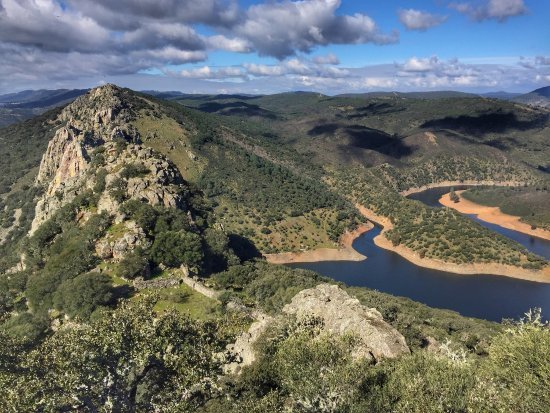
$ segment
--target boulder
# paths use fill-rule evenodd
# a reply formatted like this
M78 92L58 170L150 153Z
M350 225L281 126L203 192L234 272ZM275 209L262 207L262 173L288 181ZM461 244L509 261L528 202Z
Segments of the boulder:
M336 285L326 284L321 284L313 288L304 290L298 293L283 309L283 313L294 315L299 319L306 317L313 317L323 320L323 329L332 334L343 335L350 334L355 336L359 341L354 352L355 357L364 357L378 361L384 358L395 358L402 354L410 352L404 337L395 329L383 320L382 315L376 309L363 306L358 299L350 297L345 291Z

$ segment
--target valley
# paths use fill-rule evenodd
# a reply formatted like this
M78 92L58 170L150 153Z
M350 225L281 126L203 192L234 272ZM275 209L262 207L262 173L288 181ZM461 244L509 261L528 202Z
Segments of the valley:
M549 306L549 256L449 208L435 207L430 187L444 192L449 184L479 184L470 195L498 205L515 193L522 222L544 228L546 217L543 206L549 180L543 169L550 153L548 111L505 102L465 96L424 99L416 97L351 97L296 93L267 96L189 96L166 100L109 84L92 90L68 105L0 130L0 139L10 155L0 162L3 241L0 245L0 342L5 344L0 356L22 370L0 369L0 384L16 381L15 386L1 386L0 397L31 410L45 407L39 395L47 390L52 407L67 403L65 393L83 400L82 388L62 383L56 371L70 371L71 383L86 383L99 399L110 374L118 378L106 387L117 392L116 403L140 403L151 407L158 396L148 392L162 384L162 403L182 403L192 411L244 411L267 400L265 390L273 386L285 393L275 401L281 405L293 399L284 384L294 365L306 366L293 355L320 362L327 348L338 349L339 381L346 371L374 373L373 369L419 367L419 357L426 357L432 367L442 351L458 352L472 365L463 374L475 381L475 366L491 369L495 363L487 355L499 350L498 340L511 340L500 321L528 313L536 336L547 317L529 308ZM371 338L362 344L332 333L328 326L340 326L329 301L354 322L354 332ZM402 380L409 374L386 371L378 395L360 399L362 407L385 402L391 378ZM193 387L201 396L175 402L172 393L185 394ZM229 383L220 396L207 383ZM264 384L266 370L272 378L283 377L279 383ZM98 372L86 376L77 364ZM507 147L509 139L523 142L521 146ZM101 342L100 358L90 356ZM133 374L122 373L113 366L122 366ZM364 354L357 369L355 354Z

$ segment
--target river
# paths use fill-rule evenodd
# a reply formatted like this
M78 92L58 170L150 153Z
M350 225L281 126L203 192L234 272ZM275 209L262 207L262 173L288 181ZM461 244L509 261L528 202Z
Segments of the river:
M499 322L504 318L519 318L530 308L541 307L546 320L550 311L550 285L493 275L460 275L416 266L395 253L378 247L373 243L373 238L379 234L381 229L377 227L354 240L353 248L369 258L359 262L344 261L288 264L292 267L309 269L352 286L362 286L400 296L407 297L434 307L454 310L466 316L476 317ZM506 236L511 236L531 251L550 259L550 242L479 221L476 217L471 217L487 227ZM440 206L437 201L441 195L448 192L450 188L435 188L411 195L410 198L419 200L430 206Z

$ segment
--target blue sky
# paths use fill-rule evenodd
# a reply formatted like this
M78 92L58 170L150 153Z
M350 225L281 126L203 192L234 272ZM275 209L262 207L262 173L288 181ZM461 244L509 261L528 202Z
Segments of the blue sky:
M270 93L294 90L313 90L329 94L383 90L457 90L479 92L499 90L523 92L550 84L550 2L545 0L421 0L414 1L334 0L200 0L0 0L0 94L30 88L91 87L108 81L137 89L179 90L194 93Z

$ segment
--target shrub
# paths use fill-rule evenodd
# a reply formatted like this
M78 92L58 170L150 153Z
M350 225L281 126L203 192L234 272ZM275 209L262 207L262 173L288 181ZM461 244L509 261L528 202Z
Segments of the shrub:
M128 164L121 170L120 175L122 178L127 179L136 177L140 177L146 175L151 171L142 164Z
M109 304L113 298L113 291L110 278L105 275L97 273L88 273L80 275L76 278L67 280L61 284L56 293L54 299L54 303L56 308L63 311L72 317L77 317L84 320L88 320L92 313L97 307Z
M117 275L123 278L131 280L141 276L144 277L148 274L149 270L149 262L146 257L144 257L142 251L136 251L129 254L122 259L118 264L116 272Z
M177 267L183 264L191 267L200 265L203 257L201 240L199 235L190 232L178 231L169 231L157 235L151 249L151 257L155 263L159 264L161 263L173 267Z

